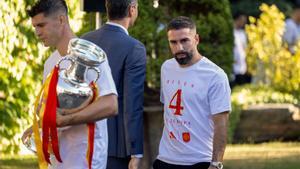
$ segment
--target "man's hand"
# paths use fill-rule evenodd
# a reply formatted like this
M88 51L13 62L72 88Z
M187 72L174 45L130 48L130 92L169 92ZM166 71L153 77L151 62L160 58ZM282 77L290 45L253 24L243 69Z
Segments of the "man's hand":
M89 123L95 122L103 119L117 115L118 109L118 105L117 96L114 94L110 94L108 95L102 96L84 108L75 112L71 113L64 112L63 110L58 110L62 113L57 112L56 117L56 121L57 127L61 127L70 126Z
M128 169L138 169L140 161L141 161L141 159L136 157L131 157L131 159L128 166Z
M68 115L61 115L60 111L59 113L58 111L56 114L56 123L57 127L64 127L66 122L66 116L70 116Z

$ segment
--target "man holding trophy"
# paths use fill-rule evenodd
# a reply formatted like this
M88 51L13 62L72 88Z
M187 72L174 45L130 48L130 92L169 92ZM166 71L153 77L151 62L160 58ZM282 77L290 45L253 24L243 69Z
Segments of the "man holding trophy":
M117 94L109 65L105 54L100 47L88 41L77 38L70 28L68 17L68 10L64 0L40 0L27 12L32 19L32 24L38 37L43 43L46 46L54 47L56 49L47 60L44 66L44 74L43 83L49 85L49 91L44 91L43 95L48 94L46 100L40 99L46 103L45 110L43 117L42 129L44 139L44 132L47 133L47 142L52 143L52 150L49 149L50 154L54 152L56 160L52 154L49 161L51 164L47 168L64 169L74 169L93 168L102 169L106 168L107 150L107 126L105 118L117 115ZM55 127L64 127L58 130L58 142L56 146L60 150L55 152L54 139L53 128L44 128L49 121L53 121L54 116ZM50 111L48 105L55 105L55 113L49 118L46 112ZM22 137L23 141L31 135L32 130L28 129ZM43 144L44 157L47 162L47 157L44 150L49 148ZM99 89L99 95L96 95L95 88ZM95 82L91 83L94 88L90 88L89 82ZM93 146L92 152L88 147ZM54 83L55 89L51 90ZM67 69L59 69L60 66ZM55 96L50 99L50 96ZM90 137L91 132L93 137ZM56 112L56 106L58 111Z

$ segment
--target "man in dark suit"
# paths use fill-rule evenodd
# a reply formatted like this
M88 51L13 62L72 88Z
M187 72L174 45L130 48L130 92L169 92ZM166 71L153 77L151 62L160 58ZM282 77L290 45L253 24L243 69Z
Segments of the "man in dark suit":
M119 103L118 110L118 116L108 119L108 133L109 137L108 150L108 158L107 169L137 169L143 154L143 99L144 85L146 66L146 51L144 46L142 43L128 35L127 29L133 25L138 15L138 4L137 0L106 0L106 7L108 18L108 22L99 29L88 33L82 37L97 44L106 52L118 93L118 99Z

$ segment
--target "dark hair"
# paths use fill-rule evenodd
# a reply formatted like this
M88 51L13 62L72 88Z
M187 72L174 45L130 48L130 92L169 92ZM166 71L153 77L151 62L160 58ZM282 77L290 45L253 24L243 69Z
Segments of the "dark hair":
M240 18L242 16L246 16L247 18L247 15L245 13L241 12L235 12L233 15L233 19L236 20Z
M137 0L106 0L106 9L109 21L110 20L116 20L125 18L128 14L128 12L129 8L132 3L137 2Z
M184 16L180 16L178 17L177 17L173 19L169 22L167 27L167 31L172 30L176 30L186 28L192 29L196 29L196 25L194 21L188 17Z
M68 9L65 0L40 0L34 4L31 8L32 9L28 9L27 12L30 17L33 17L41 13L42 13L46 16L48 16L58 12L58 11L62 11L63 12L67 15L68 13Z
M299 10L300 8L300 2L296 2L293 6L292 4L292 9L295 10Z

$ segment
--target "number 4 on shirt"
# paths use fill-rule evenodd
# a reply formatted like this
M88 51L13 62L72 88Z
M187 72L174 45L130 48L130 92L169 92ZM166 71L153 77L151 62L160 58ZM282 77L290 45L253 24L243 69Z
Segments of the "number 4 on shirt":
M182 91L183 90L179 89L177 91L173 96L169 104L169 108L171 109L175 109L174 115L177 115L182 116L182 112L183 108L181 105L181 97ZM175 98L176 96L176 105L172 104Z

